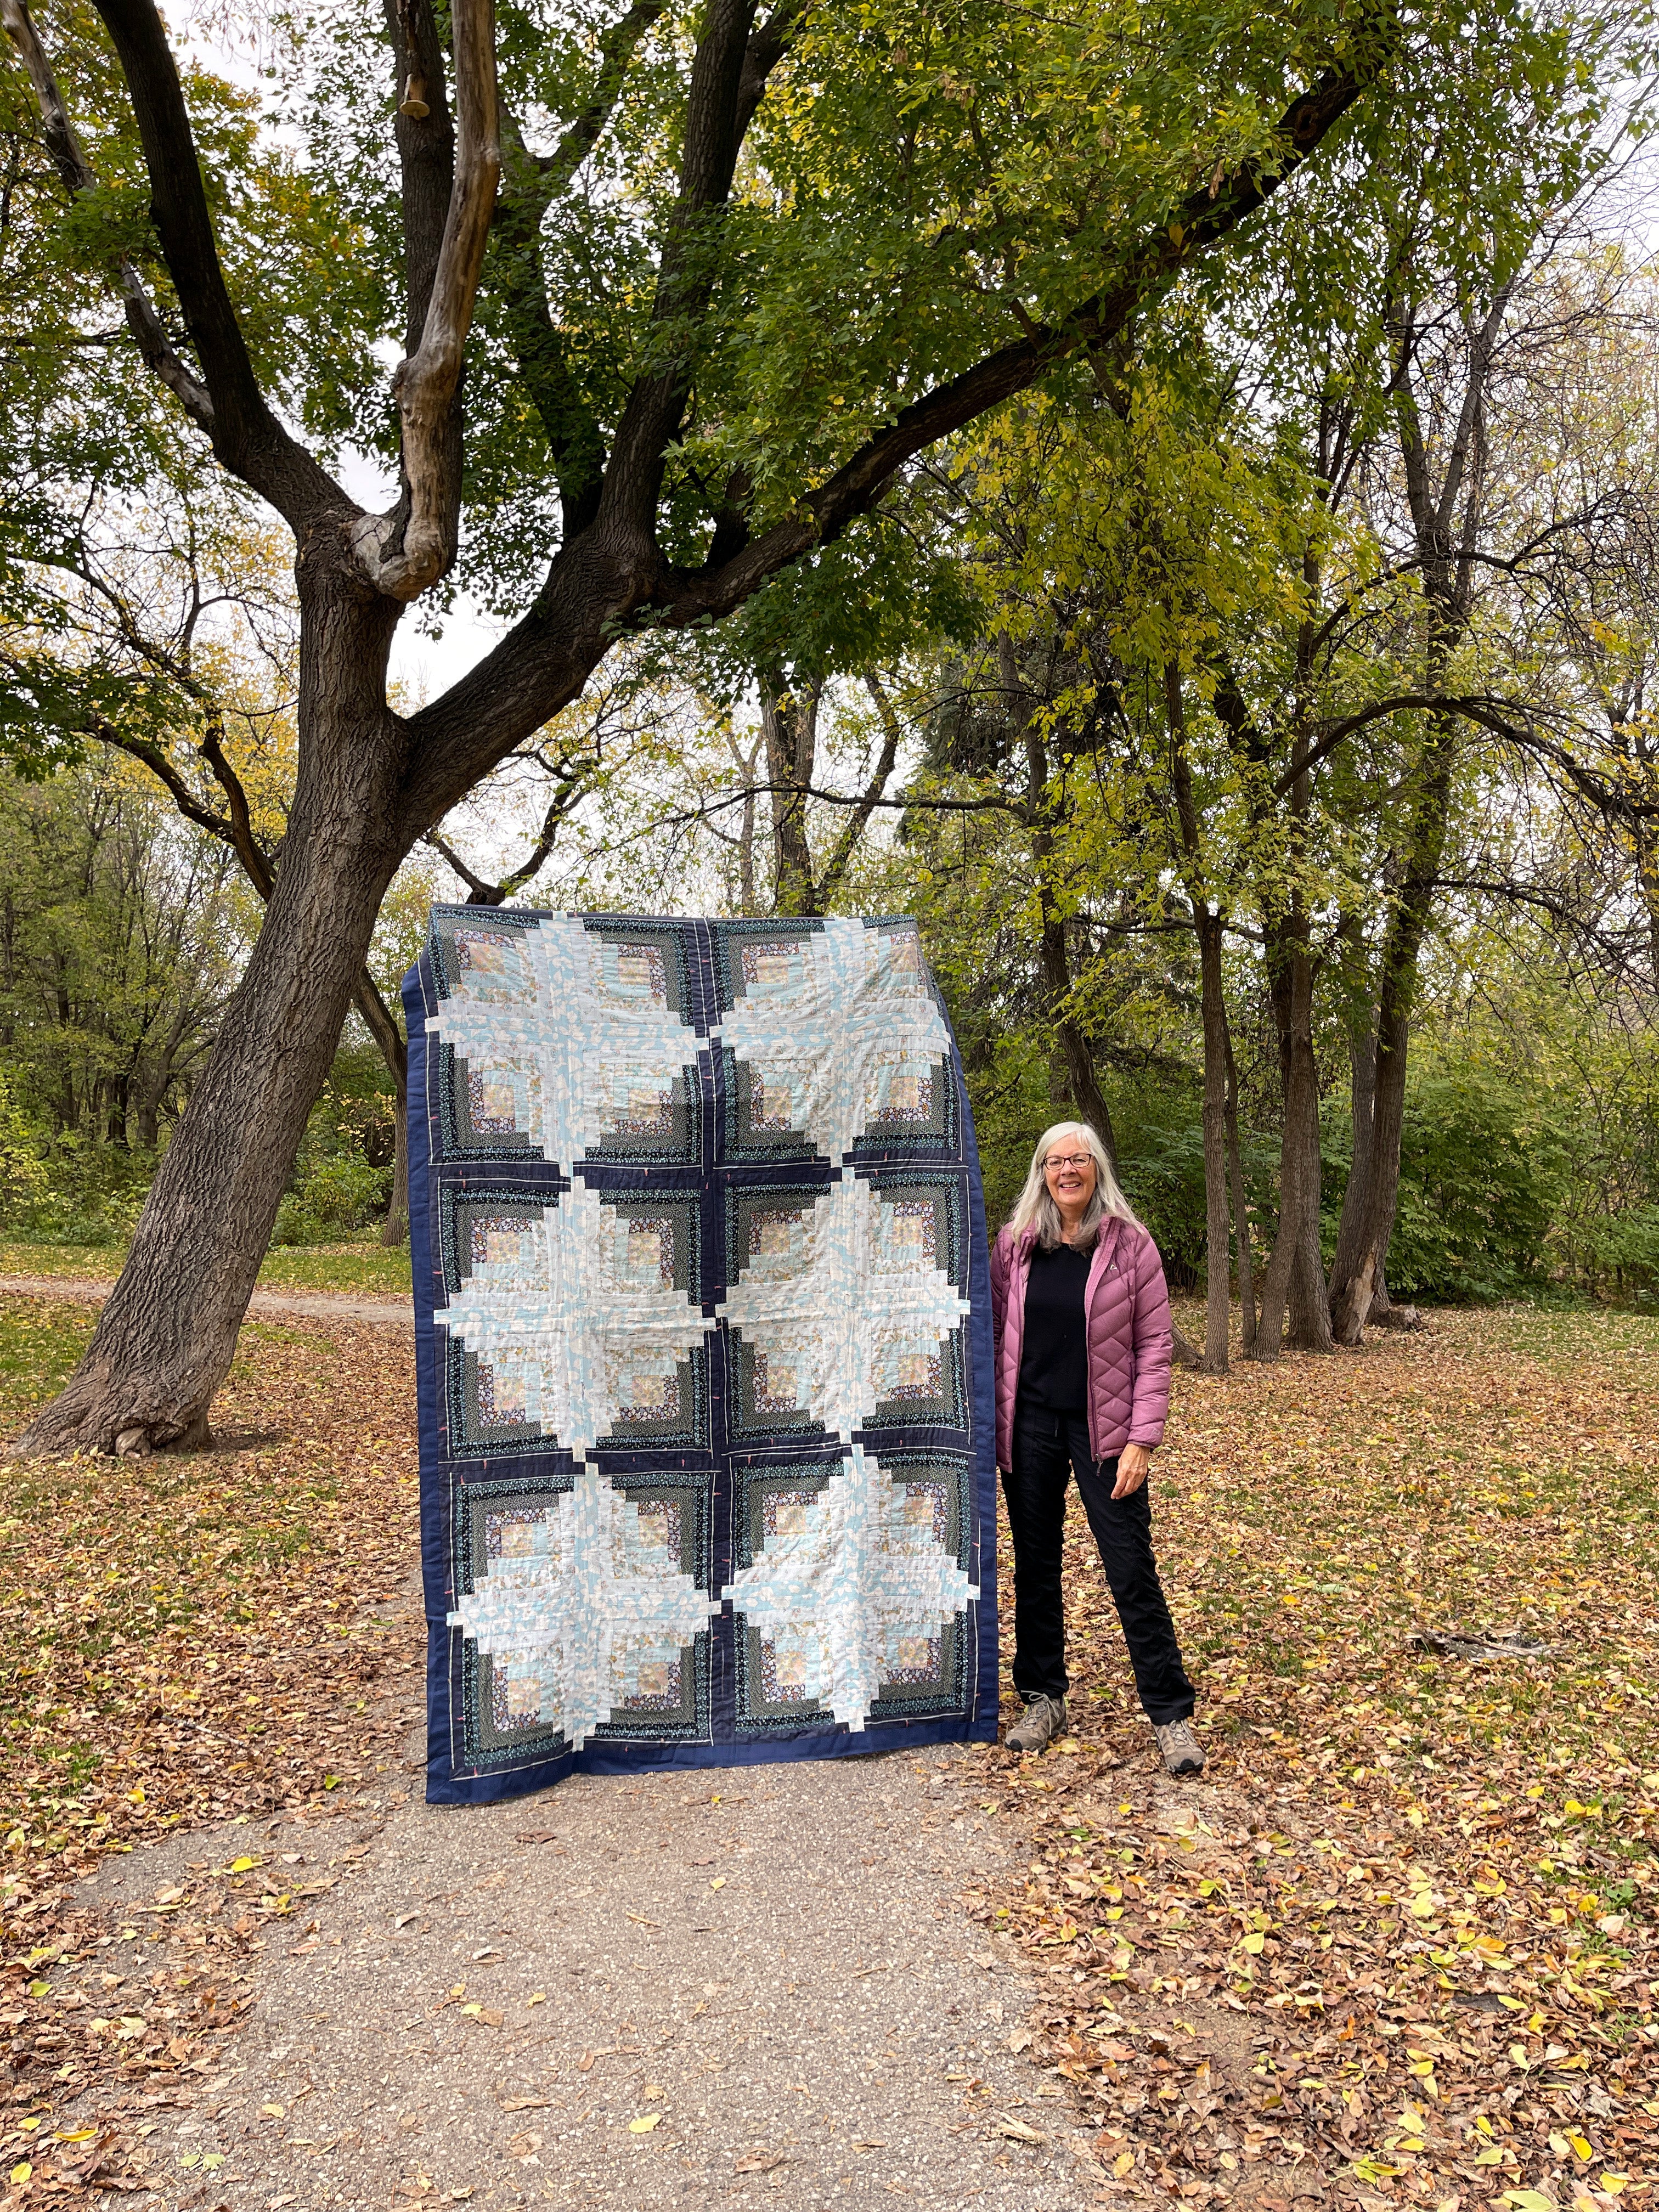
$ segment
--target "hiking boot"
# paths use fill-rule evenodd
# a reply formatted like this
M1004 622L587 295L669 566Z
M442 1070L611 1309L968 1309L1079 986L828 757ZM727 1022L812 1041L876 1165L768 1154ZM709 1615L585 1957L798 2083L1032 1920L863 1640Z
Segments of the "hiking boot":
M1042 1753L1056 1735L1064 1732L1067 1722L1066 1698L1039 1695L1027 1703L1024 1715L1009 1731L1006 1747L1011 1751L1020 1754Z
M1195 1774L1202 1771L1206 1763L1205 1753L1189 1722L1183 1719L1164 1724L1152 1724L1167 1771L1170 1775L1178 1777Z

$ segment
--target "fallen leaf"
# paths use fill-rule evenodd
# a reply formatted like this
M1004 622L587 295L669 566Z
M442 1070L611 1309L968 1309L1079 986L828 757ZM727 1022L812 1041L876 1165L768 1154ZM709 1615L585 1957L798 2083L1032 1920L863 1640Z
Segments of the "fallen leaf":
M1043 2135L1024 2122L1011 2116L1005 2115L999 2118L998 2132L1002 2136L1023 2142L1039 2142L1046 2140Z
M645 2134L655 2129L663 2116L657 2113L638 2116L629 2122L629 2132L635 2134Z

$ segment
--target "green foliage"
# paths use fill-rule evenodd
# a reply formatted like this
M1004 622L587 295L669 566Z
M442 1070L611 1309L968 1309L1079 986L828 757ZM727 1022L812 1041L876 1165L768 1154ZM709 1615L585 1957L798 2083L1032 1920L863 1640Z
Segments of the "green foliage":
M147 1148L98 1142L74 1130L50 1140L42 1160L40 1186L9 1214L11 1230L19 1238L41 1246L125 1247L139 1217L155 1168L156 1155Z
M276 1244L307 1246L337 1242L352 1232L368 1231L385 1214L391 1191L391 1170L373 1168L361 1155L342 1154L319 1159L303 1169L296 1187L280 1204L273 1240Z
M46 1176L40 1156L42 1140L40 1133L25 1118L15 1102L3 1070L0 1070L0 1205L14 1220L20 1212L33 1205L46 1192Z
M1486 1301L1514 1295L1536 1282L1547 1267L1547 1240L1561 1182L1561 1155L1530 1101L1508 1085L1476 1070L1459 1074L1430 1070L1410 1082L1402 1146L1399 1216L1389 1261L1389 1287L1396 1295L1442 1304Z
M386 1214L392 1190L394 1127L390 1078L377 1054L367 1047L345 1047L337 1053L328 1082L310 1117L290 1189L279 1206L272 1243L279 1247L327 1245L369 1231Z

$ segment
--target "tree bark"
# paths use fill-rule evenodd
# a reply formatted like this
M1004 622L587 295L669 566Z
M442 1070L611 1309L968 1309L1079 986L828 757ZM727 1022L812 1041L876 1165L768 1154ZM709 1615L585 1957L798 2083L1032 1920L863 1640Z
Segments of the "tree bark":
M1171 773L1189 898L1200 951L1203 1074L1202 1124L1206 1209L1206 1317L1204 1364L1208 1371L1224 1375L1229 1364L1230 1279L1227 1121L1227 1028L1222 963L1223 939L1221 917L1205 896L1202 842L1188 755L1184 708L1179 669L1172 661L1165 668L1165 696L1171 748Z
M86 1355L62 1395L40 1414L15 1446L18 1451L135 1451L208 1443L208 1405L226 1371L310 1110L325 1079L367 951L380 901L405 848L395 804L403 762L402 723L384 707L380 682L396 607L338 574L310 577L301 563L302 616L313 635L301 666L300 770L280 870L249 967L227 1011L213 1052L158 1170L125 1268L100 1315Z
M1229 1024L1225 1038L1226 1063L1225 1127L1237 1258L1237 1288L1242 1317L1242 1352L1246 1358L1255 1358L1257 1322L1247 1194L1242 1161L1237 1107L1237 1076Z
M780 672L762 679L762 716L771 795L775 872L775 913L788 915L817 916L822 910L807 834L805 810L816 759L817 722L822 686L815 684L804 690L790 686Z
M1456 729L1449 718L1439 718L1430 733L1413 811L1403 878L1384 943L1374 1056L1365 1175L1348 1249L1340 1248L1333 1266L1329 1302L1336 1339L1347 1346L1358 1346L1376 1305L1397 1211L1410 1024L1421 946L1427 929L1446 832L1448 803L1456 748Z

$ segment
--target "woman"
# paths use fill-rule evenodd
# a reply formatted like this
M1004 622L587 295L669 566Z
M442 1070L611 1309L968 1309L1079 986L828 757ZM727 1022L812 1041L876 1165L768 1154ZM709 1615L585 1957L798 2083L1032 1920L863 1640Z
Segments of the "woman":
M1124 1631L1141 1701L1171 1774L1198 1773L1206 1761L1190 1721L1194 1701L1153 1558L1146 1478L1168 1413L1172 1334L1167 1291L1158 1248L1124 1198L1098 1135L1072 1121L1051 1127L1039 1141L1019 1203L995 1242L991 1263L996 1376L997 1458L1003 1477L1015 1554L1015 1686L1026 1705L1006 1743L1016 1753L1041 1752L1066 1725L1061 1541L1069 1477L1075 1477Z

